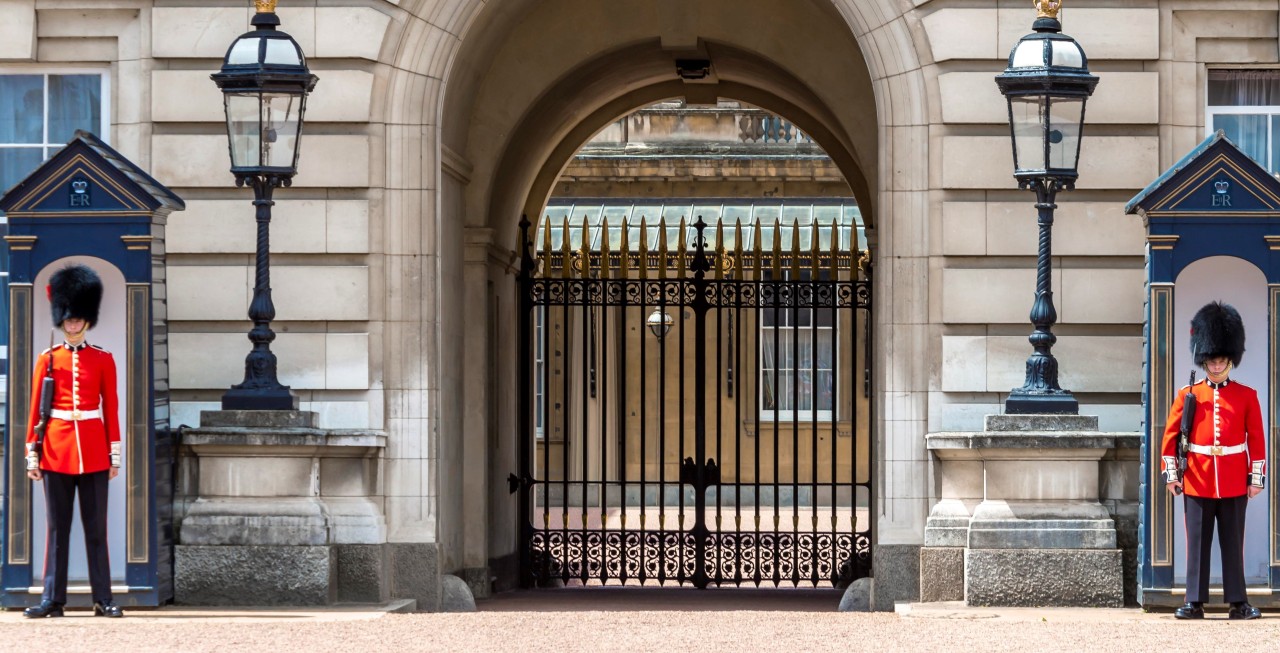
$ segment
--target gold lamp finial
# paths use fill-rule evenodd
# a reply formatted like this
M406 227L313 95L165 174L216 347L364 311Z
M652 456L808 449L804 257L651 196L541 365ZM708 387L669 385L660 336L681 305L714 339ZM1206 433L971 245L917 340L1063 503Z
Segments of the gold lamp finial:
M274 13L275 11L278 0L255 0L256 9L257 13Z
M1033 0L1033 4L1037 10L1037 18L1048 18L1057 19L1062 4L1061 0Z

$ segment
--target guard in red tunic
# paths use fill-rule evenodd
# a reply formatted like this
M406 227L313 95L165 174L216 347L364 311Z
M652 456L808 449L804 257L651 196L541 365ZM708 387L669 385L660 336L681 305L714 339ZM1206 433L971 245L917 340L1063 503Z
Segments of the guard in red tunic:
M66 599L69 543L74 499L78 493L95 616L122 617L122 609L113 602L107 542L108 481L116 477L120 464L120 434L117 416L116 367L111 353L85 342L85 333L97 323L103 287L96 273L82 265L65 267L51 275L49 289L53 324L63 330L65 342L41 353L35 365L31 413L28 424L26 468L29 479L43 482L48 516L42 603L23 611L27 618L61 617ZM35 426L41 418L40 399L42 383L51 368L54 381L52 405L42 446L38 446Z
M1265 485L1266 460L1265 435L1257 391L1229 378L1230 369L1239 365L1245 349L1245 332L1239 313L1230 305L1214 302L1203 306L1192 319L1191 348L1195 364L1203 368L1208 378L1179 390L1171 409L1162 444L1163 466L1168 492L1184 494L1187 553L1187 602L1174 613L1178 619L1203 619L1203 605L1209 597L1211 543L1216 522L1222 561L1224 600L1230 604L1229 619L1253 619L1261 616L1260 611L1247 602L1243 550L1247 501L1261 493ZM1185 396L1189 392L1195 398L1195 412L1188 439L1185 474L1179 473L1178 446Z

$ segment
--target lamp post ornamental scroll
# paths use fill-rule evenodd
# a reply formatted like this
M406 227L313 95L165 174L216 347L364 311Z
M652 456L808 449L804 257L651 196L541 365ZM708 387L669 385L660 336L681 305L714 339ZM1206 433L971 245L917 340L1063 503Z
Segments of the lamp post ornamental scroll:
M1022 37L1011 51L1007 70L994 78L1008 104L1016 180L1020 188L1035 191L1039 231L1036 295L1029 317L1035 328L1029 339L1034 351L1027 360L1024 386L1012 390L1004 406L1007 414L1077 414L1079 404L1071 393L1058 385L1058 365L1050 350L1056 339L1051 330L1057 319L1051 291L1051 236L1057 192L1075 188L1086 101L1099 80L1088 72L1086 55L1074 39L1064 34L1058 17L1061 1L1034 0L1039 15L1033 25L1034 33Z

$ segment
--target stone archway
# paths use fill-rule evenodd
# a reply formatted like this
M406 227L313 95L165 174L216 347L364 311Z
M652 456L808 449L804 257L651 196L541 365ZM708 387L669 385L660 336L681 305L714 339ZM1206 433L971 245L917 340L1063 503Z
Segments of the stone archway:
M396 53L381 112L386 121L384 228L387 235L386 288L411 300L389 308L383 340L399 339L422 356L384 356L389 429L400 398L430 397L432 413L421 415L434 440L423 480L425 507L401 520L388 505L391 539L424 536L438 543L441 568L504 576L514 548L509 502L501 480L511 468L513 374L497 363L511 317L514 226L521 213L541 204L555 175L590 132L649 100L682 95L729 95L786 114L821 141L845 171L875 227L872 245L883 264L877 271L877 351L882 421L924 431L927 372L922 356L891 356L895 352L923 346L928 319L927 253L922 242L928 223L928 147L926 86L913 22L893 1L814 0L798 3L784 14L766 0L729 0L598 3L580 0L552 3L531 0L486 7L479 2L458 3L448 17L427 3L404 3L415 18L393 29L383 47ZM926 511L923 481L907 495L883 495L877 536L881 544L911 543ZM677 77L675 59L709 57L721 88L712 92ZM882 487L911 470L877 462ZM881 556L892 557L892 547L880 546Z

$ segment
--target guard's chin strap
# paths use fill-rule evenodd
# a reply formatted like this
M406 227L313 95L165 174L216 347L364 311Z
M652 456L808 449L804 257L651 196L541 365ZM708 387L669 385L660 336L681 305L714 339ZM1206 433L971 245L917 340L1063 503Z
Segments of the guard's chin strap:
M1207 370L1207 365L1205 369L1206 374L1209 381L1215 384L1220 384L1227 379L1234 366L1232 362L1228 362L1227 366L1220 375L1215 375Z

